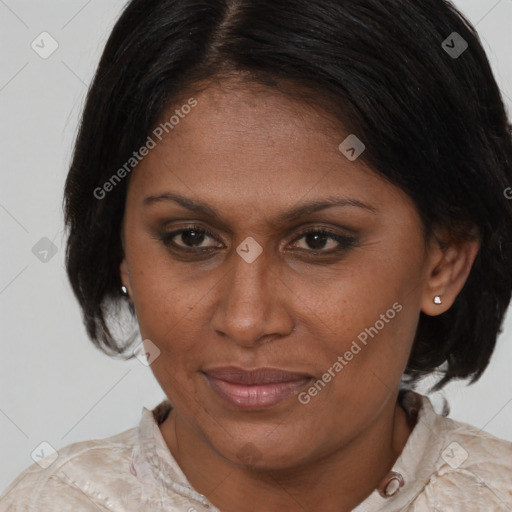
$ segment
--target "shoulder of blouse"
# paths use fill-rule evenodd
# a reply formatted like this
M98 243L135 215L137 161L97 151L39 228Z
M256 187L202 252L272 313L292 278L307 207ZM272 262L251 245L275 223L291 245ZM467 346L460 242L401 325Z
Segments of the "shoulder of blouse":
M497 511L512 512L512 442L498 438L471 425L438 415L438 431L432 434L443 438L442 449L434 470L423 491L414 502L417 510L422 510L423 504L426 510L439 510L445 512L466 511L464 512L481 511L493 512Z
M74 443L58 450L56 460L52 454L28 467L15 478L0 497L0 511L5 512L47 512L56 510L63 511L85 512L103 510L111 510L112 500L112 483L115 478L119 493L129 491L130 482L126 478L119 480L115 475L131 473L124 468L129 464L132 449L137 441L137 428L132 428L109 438L90 440ZM108 494L102 492L102 485L97 485L95 489L90 488L92 479L109 487Z
M385 498L376 490L352 511L355 512L512 512L512 443L494 436L485 431L435 412L428 396L421 395L412 391L407 391L398 398L410 418L416 419L415 426L401 454L393 466L393 471L402 475L405 485L391 496Z
M143 510L193 510L201 512L206 499L191 488L167 448L158 426L167 416L171 409L170 402L164 401L152 410L144 407L139 425L108 438L89 440L71 444L57 451L57 458L53 460L51 455L25 469L8 487L0 497L0 511L5 512L99 512L139 512ZM205 506L208 511L215 511L214 507Z

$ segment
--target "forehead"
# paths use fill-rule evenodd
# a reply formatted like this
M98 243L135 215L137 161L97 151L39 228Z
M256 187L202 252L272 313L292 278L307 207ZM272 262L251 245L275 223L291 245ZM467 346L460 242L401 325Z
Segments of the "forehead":
M400 191L381 178L360 160L349 161L338 147L349 134L336 120L315 106L289 98L272 89L252 84L244 86L222 83L212 85L190 97L197 103L192 109L181 109L181 104L176 104L165 112L158 126L164 127L161 141L154 137L156 145L135 169L131 178L129 195L136 197L173 191L189 196L203 198L210 203L239 200L248 204L269 202L269 207L297 202L302 198L315 199L336 192L348 196L356 196L363 201L373 196L400 195ZM172 126L165 127L173 117Z

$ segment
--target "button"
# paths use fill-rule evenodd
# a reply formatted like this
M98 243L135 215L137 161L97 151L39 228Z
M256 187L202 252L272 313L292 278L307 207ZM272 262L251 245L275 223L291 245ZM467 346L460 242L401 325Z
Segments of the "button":
M378 490L381 496L386 498L394 496L398 492L400 488L404 486L404 480L401 474L396 472L390 472L383 481L381 485Z

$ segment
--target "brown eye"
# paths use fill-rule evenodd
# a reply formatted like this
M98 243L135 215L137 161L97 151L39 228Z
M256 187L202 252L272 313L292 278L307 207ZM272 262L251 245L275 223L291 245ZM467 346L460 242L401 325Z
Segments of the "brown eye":
M209 238L213 240L216 240L212 234L203 228L193 226L191 227L182 229L160 235L160 239L165 245L169 247L171 246L178 249L184 249L184 250L197 248L198 249L211 249L217 247L219 244L209 245L203 245L205 241Z
M324 229L320 230L309 230L304 232L293 241L296 246L297 241L304 239L306 247L303 250L307 252L329 254L347 249L355 245L356 240L354 237L350 237L329 231ZM326 250L324 250L329 245Z
M197 246L202 244L205 238L205 233L198 230L185 230L178 236L178 240L181 240L187 246Z

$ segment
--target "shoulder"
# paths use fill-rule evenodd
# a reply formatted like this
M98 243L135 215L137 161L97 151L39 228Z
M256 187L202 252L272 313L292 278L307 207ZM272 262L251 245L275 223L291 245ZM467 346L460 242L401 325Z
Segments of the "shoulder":
M438 432L442 440L435 470L429 480L423 494L429 505L436 505L437 509L447 512L458 510L473 511L508 511L512 510L512 443L494 436L473 426L446 417L438 416Z
M109 438L84 441L69 445L33 464L16 477L0 497L0 510L8 512L46 512L52 510L82 512L105 510L111 510L109 502L112 486L116 486L116 493L123 493L123 486L128 492L130 484L128 476L130 475L129 467L132 451L137 441L137 428L132 428ZM95 484L95 491L88 492L93 480Z

